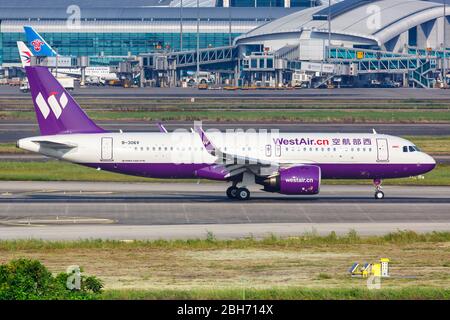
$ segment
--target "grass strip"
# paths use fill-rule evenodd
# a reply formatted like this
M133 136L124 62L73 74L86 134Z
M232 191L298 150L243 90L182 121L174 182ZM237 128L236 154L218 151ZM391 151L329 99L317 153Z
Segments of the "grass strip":
M139 111L134 112L122 111L89 111L88 109L87 113L94 120L120 120L167 121L194 121L198 120L209 121L229 122L246 121L288 121L306 123L406 123L445 123L450 122L450 110L444 110L435 111L425 110L313 110L306 110L300 111L286 110L282 112L275 110L259 110L256 112L253 110L244 110L240 111L230 110L224 112L224 110L191 110ZM30 120L35 119L35 112L0 111L0 120Z
M434 288L418 287L413 287L398 289L389 289L373 290L358 288L308 289L310 288L280 288L260 289L244 288L226 289L204 289L182 290L107 290L102 294L101 299L108 300L206 300L446 300L450 299L450 290Z

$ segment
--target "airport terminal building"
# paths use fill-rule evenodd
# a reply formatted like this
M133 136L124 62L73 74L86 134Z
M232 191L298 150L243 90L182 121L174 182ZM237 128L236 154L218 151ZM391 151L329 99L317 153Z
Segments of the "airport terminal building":
M61 55L76 56L119 56L136 55L160 50L179 51L197 49L197 30L199 34L199 48L227 46L231 45L236 37L248 32L261 25L309 6L315 5L317 1L303 0L257 0L235 0L229 1L201 0L197 9L197 0L173 0L85 1L49 0L37 1L25 0L18 3L9 1L0 0L0 65L4 66L17 65L20 61L17 50L16 41L24 40L23 25L33 25L44 37ZM80 10L81 24L77 25L72 21L78 13L72 3L78 4Z
M329 1L292 0L134 0L124 3L117 1L77 1L79 13L68 0L57 1L45 0L38 2L27 0L17 3L0 0L0 64L3 68L20 67L16 41L24 40L23 25L31 25L63 56L103 57L106 64L128 57L136 57L146 78L165 77L171 85L176 83L182 70L203 70L232 73L236 84L271 86L285 85L299 78L298 83L312 82L312 78L318 78L318 85L347 78L364 80L387 77L399 80L405 85L432 87L440 74L443 82L450 59L450 9L445 7L442 0L357 0ZM81 19L79 24L72 23L77 14Z

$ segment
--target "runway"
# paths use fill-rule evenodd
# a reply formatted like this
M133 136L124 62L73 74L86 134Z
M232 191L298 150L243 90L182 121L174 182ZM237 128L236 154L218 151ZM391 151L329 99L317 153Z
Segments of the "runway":
M239 129L246 130L253 129L257 130L262 129L277 129L281 132L298 132L363 133L371 132L374 128L378 133L389 134L397 136L411 135L418 136L450 136L450 124L350 124L308 123L269 123L265 122L251 123L238 122L234 123L222 123L204 122L203 127L207 130L212 128L224 131L228 129ZM0 120L0 143L14 142L22 138L40 135L36 121L15 121ZM99 125L107 130L116 131L122 130L125 132L156 132L160 129L153 123L145 121L98 121ZM164 124L169 131L171 131L182 128L188 130L193 127L193 122L168 122Z
M251 188L253 200L247 202L231 201L224 196L225 185L216 183L197 184L193 183L95 183L73 182L0 182L0 239L37 238L56 240L67 240L93 238L128 240L133 239L171 239L204 238L209 230L217 237L223 239L238 238L252 235L258 239L272 233L281 236L298 236L308 232L326 234L332 231L342 234L354 229L362 235L381 234L400 229L414 230L418 232L439 231L450 231L450 187L388 187L384 188L387 198L382 201L374 200L372 186L323 186L321 195L308 197L292 197L260 192L257 188Z
M209 99L213 98L230 99L235 99L237 98L245 100L263 99L286 100L292 99L307 100L358 100L362 101L369 100L403 100L407 99L428 100L443 100L448 99L450 95L450 91L437 89L433 90L429 90L409 88L363 88L317 89L275 90L199 90L195 88L131 88L109 87L87 87L85 88L77 88L71 93L75 98L79 97L88 98L112 98L139 99L147 98L156 99L171 99L202 98ZM18 87L0 86L0 95L5 99L29 99L29 94L21 93Z

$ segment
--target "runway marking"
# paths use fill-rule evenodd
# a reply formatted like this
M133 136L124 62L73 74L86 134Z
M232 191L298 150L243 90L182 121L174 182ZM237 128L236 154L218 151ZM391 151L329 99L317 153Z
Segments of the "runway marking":
M189 219L185 204L183 204L183 209L185 217L187 223L190 224L190 219Z
M242 205L241 207L248 222L251 223L251 221L249 217L246 209L245 206Z
M370 215L365 211L362 208L359 204L356 204L356 205L360 212L362 212L370 222L374 222L374 221Z

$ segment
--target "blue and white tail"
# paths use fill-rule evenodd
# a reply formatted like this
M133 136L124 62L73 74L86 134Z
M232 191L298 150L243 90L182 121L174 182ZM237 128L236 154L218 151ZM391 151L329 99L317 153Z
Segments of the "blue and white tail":
M34 56L39 56L54 57L58 55L55 51L32 26L24 26L24 28L27 40L28 47L30 48Z
M84 112L72 97L54 77L46 67L25 67L31 92L39 127L42 135L68 134L75 133L97 133L106 132L102 128L98 127Z

